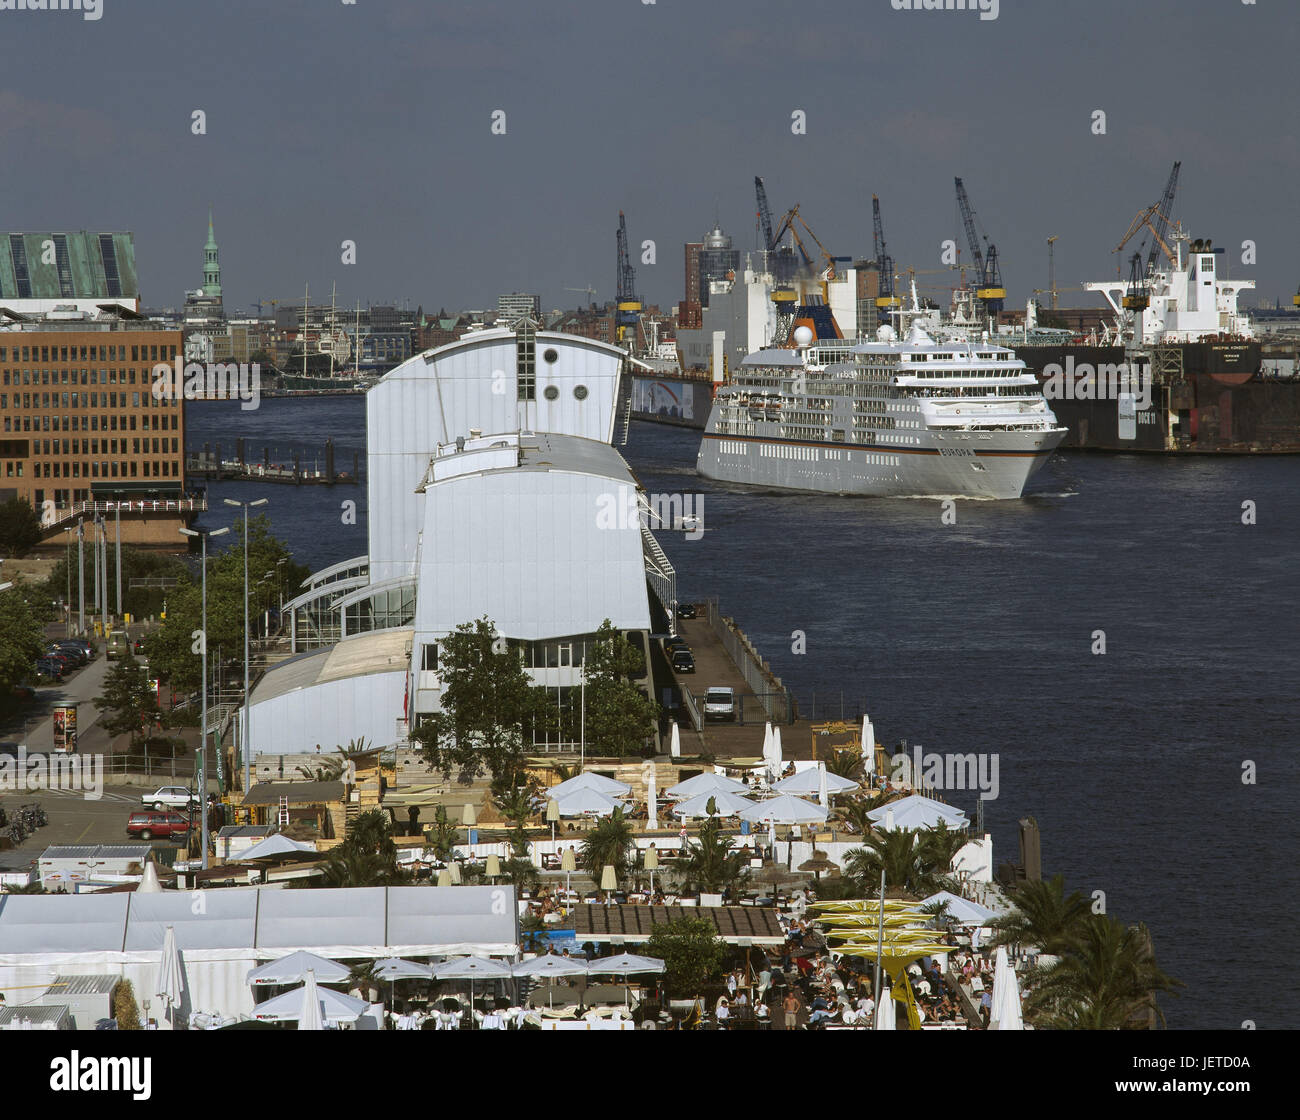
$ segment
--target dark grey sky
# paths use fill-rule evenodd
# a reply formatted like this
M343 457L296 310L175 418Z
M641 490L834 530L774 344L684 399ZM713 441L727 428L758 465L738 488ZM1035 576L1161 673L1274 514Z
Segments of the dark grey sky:
M742 249L754 246L753 175L762 174L777 212L794 203L834 254L870 255L870 193L881 195L889 247L900 267L937 268L940 241L960 236L951 178L962 175L984 228L999 247L1011 303L1046 285L1046 237L1057 234L1057 286L1114 275L1113 249L1136 211L1159 196L1173 159L1183 160L1178 212L1191 234L1229 247L1230 274L1257 278L1261 297L1290 299L1300 281L1299 169L1293 70L1300 43L1300 3L1289 0L1002 0L996 21L966 12L894 12L889 0L477 0L465 3L410 0L103 0L103 18L89 23L76 13L0 11L0 144L5 170L5 230L134 230L145 302L172 305L200 281L207 203L214 203L228 308L263 299L325 298L336 281L340 304L410 300L429 309L488 306L502 290L539 291L547 308L581 301L567 285L613 296L617 210L626 210L632 242L655 239L659 263L637 268L643 298L669 305L682 297L681 242L701 237L717 215ZM1241 266L1240 242L1258 242L1258 266ZM357 241L357 265L339 262L343 239ZM207 112L207 135L191 135L192 110ZM793 110L807 112L807 135L791 134ZM1107 112L1107 135L1090 132L1093 110ZM491 135L491 113L506 111L506 135ZM1063 291L1063 305L1092 299Z

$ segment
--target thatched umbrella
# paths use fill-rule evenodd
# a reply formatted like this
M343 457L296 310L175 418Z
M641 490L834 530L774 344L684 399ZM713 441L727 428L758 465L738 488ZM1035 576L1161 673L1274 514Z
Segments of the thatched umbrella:
M805 873L810 872L815 875L815 880L819 882L822 872L829 873L837 870L838 866L828 858L827 852L814 850L813 857L802 863L798 870Z

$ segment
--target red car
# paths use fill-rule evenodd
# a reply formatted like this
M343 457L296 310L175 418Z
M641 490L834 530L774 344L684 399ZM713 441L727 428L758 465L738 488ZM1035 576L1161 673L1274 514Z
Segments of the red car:
M172 838L187 839L192 826L188 817L176 812L143 811L131 814L126 827L128 834L144 840L159 838Z

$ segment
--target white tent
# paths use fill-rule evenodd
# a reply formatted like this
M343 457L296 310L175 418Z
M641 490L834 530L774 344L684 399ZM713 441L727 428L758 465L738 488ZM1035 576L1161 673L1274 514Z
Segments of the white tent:
M707 791L679 802L672 808L675 815L685 818L710 816L709 805L712 801L714 807L713 814L717 816L732 816L754 806L755 802L741 795L723 790Z
M612 796L623 796L629 793L631 789L630 785L594 772L585 771L546 790L546 795L552 799L559 801L578 791L591 791Z
M998 916L996 911L946 891L941 891L923 900L921 907L939 903L946 904L948 912L957 924L964 925L984 926Z
M826 771L824 765L804 770L776 783L773 788L779 792L808 796L819 794L821 785L821 774L825 774L826 788L829 794L835 794L859 788L857 783Z
M296 984L305 981L307 972L313 972L318 983L333 984L346 982L352 972L349 967L305 951L297 951L249 971L246 982L254 987Z
M724 792L744 794L749 792L750 787L741 782L717 773L706 772L694 776L669 788L664 794L668 799L683 800L707 793Z
M370 1008L365 1001L319 986L316 990L318 1011L324 1022L353 1022ZM252 1014L254 1019L266 1021L297 1021L308 1008L306 996L307 985L282 994L257 1006Z
M273 834L250 848L239 857L242 860L255 860L307 852L314 854L316 850L313 845L295 841L282 834Z
M753 822L770 822L782 824L809 823L824 822L827 818L827 810L819 806L787 794L779 794L777 796L756 804L740 813L741 819Z
M594 789L578 789L571 792L561 799L556 799L560 817L575 817L591 814L603 816L610 815L617 809L626 809L626 804Z
M867 814L868 819L877 825L889 829L936 829L942 821L950 829L966 829L970 827L970 823L964 812L925 796L915 794L892 802ZM892 814L892 826L888 821Z

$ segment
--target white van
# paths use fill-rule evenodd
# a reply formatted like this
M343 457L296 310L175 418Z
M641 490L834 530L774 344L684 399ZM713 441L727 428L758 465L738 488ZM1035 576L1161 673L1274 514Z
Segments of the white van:
M727 720L734 721L736 717L736 703L734 691L731 687L710 687L705 693L703 709L704 720Z

